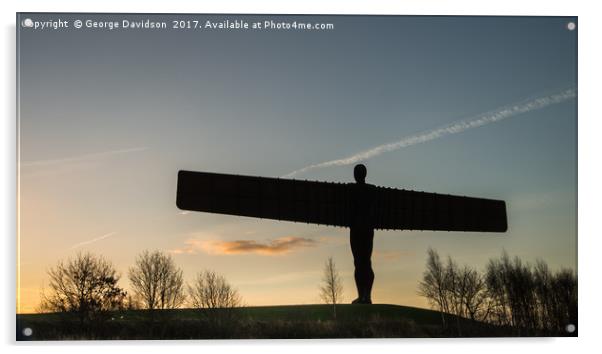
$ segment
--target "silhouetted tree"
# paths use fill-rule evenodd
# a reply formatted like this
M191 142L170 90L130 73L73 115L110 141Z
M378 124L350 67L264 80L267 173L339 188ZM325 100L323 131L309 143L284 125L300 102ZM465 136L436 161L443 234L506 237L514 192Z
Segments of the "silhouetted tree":
M206 309L229 308L240 307L242 300L238 291L231 286L224 277L213 271L208 270L198 273L192 285L188 287L191 306L197 309Z
M423 275L423 279L419 284L419 288L418 293L426 298L429 303L440 311L443 326L446 326L445 314L449 312L449 307L447 293L447 289L446 268L443 264L438 253L433 249L429 247L427 260L426 269Z
M521 334L521 329L531 330L537 328L538 317L537 304L534 290L535 286L534 278L530 265L524 263L516 256L512 261L505 250L499 260L491 260L487 268L487 273L486 277L489 292L495 299L495 301L498 305L498 312L502 314L506 324L512 325L518 330L518 334Z
M325 265L324 269L324 273L320 290L320 295L322 299L325 303L333 306L333 315L336 320L336 305L342 301L343 293L343 284L333 259L329 257Z
M475 268L467 266L459 267L455 261L449 256L446 265L442 263L437 252L429 249L429 258L427 262L427 271L424 276L423 281L420 285L421 294L425 294L429 293L435 297L430 300L431 304L435 304L441 311L455 315L455 325L458 335L462 335L461 318L469 318L473 320L481 320L489 314L485 283L482 277Z
M128 294L124 301L124 308L127 310L138 310L143 308L141 302L137 296L135 297Z
M486 291L486 284L482 275L475 269L465 265L459 272L458 277L458 292L462 305L462 316L467 317L475 321L483 321L487 319L490 311L488 298Z
M456 315L456 330L458 331L458 335L461 335L460 316L463 316L463 304L462 300L463 296L462 289L459 285L460 276L459 273L459 269L456 263L448 255L448 259L444 269L444 273L443 288L444 294L448 308L448 312Z
M577 319L577 280L572 270L562 269L556 273L552 273L544 261L538 260L534 267L524 263L516 256L512 261L505 251L499 259L489 261L486 274L487 291L495 305L495 311L497 323L513 326L519 336L525 331L532 333L564 333L566 324L575 324Z
M76 313L81 324L107 319L108 311L122 309L126 292L118 286L119 276L112 264L101 257L86 253L80 253L76 257L65 262L61 261L53 268L48 271L49 279L50 294L43 296L41 308L44 312L69 312Z
M578 311L577 298L577 278L575 273L570 269L564 268L556 273L552 281L552 285L554 290L554 306L556 322L556 331L563 331L567 324L577 324L577 315Z
M145 251L136 259L135 266L129 269L129 277L133 291L140 300L144 308L152 310L155 309L171 309L178 308L185 300L183 276L182 270L176 266L171 256L158 251L153 252Z
M541 260L538 260L533 271L534 281L534 290L538 301L539 309L538 313L539 319L539 324L544 330L552 331L560 329L561 324L557 322L556 313L557 303L555 297L555 291L553 282L554 276L550 271L547 264Z
M500 262L496 260L490 260L487 266L485 276L488 297L490 298L491 318L492 322L499 325L506 325L511 326L512 324L508 295L506 291L505 280L503 268Z
M478 321L486 321L494 324L513 327L516 335L531 334L563 334L567 325L577 323L577 277L571 269L562 269L555 273L551 272L544 261L538 260L535 266L524 262L516 256L512 260L504 250L500 259L490 259L483 276L475 269L466 265L460 269L450 257L444 266L435 250L428 249L427 269L419 286L419 294L425 296L431 305L441 311L445 326L445 313L456 314L458 334L461 335L460 316Z

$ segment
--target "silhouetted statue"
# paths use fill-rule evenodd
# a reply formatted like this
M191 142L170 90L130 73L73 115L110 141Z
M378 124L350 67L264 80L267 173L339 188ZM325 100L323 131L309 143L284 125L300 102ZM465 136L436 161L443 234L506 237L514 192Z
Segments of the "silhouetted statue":
M352 217L350 221L350 243L353 256L355 269L354 274L358 296L352 303L371 304L371 291L374 280L374 274L371 264L371 257L373 249L374 227L376 215L375 199L376 201L376 186L364 183L367 173L367 169L363 164L355 165L354 172L355 184L350 184L352 199Z
M371 293L374 277L371 262L373 246L374 230L421 230L503 232L507 231L506 205L504 201L429 193L380 187L364 183L368 171L364 165L357 165L354 169L355 184L323 182L187 171L179 171L176 203L179 209L243 216L344 227L350 227L350 241L355 267L354 275L359 296L353 303L371 303Z

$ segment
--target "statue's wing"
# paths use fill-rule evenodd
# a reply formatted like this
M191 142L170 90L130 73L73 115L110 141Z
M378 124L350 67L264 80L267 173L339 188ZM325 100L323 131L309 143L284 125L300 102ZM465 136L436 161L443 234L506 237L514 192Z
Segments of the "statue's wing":
M348 189L346 184L248 176L202 172L178 171L177 198L176 203L179 209L224 214L336 226L348 227Z
M180 209L223 214L336 226L349 227L353 203L351 190L347 184L235 175L203 172L179 171L176 204ZM506 209L504 201L376 187L373 196L375 198L374 227L378 229L505 232L507 228Z
M507 227L506 203L501 200L496 200L439 194L389 188L377 187L375 228L380 229L432 230L443 231L505 232Z

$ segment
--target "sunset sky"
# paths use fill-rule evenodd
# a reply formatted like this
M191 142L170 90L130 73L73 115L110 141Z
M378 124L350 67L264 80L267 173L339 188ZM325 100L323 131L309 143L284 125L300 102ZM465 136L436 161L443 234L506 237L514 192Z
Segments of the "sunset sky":
M59 262L87 250L111 260L122 275L120 285L129 290L127 271L142 250L160 250L171 254L189 282L200 270L211 269L223 274L239 291L246 305L308 304L320 302L318 290L325 261L332 255L344 281L344 301L356 298L347 229L182 211L175 206L176 178L179 169L278 177L320 162L344 158L367 149L484 114L497 108L576 87L577 31L566 28L576 17L432 17L290 16L271 19L334 23L334 31L178 31L74 29L40 30L18 27L19 199L19 280L17 312L33 312L48 281L47 270ZM505 234L392 231L375 233L373 262L376 275L372 298L375 302L427 307L427 302L416 294L429 247L480 269L504 250L531 262L541 257L554 269L565 267L576 269L577 125L576 98L367 159L368 183L392 187L506 200L509 228ZM353 164L308 170L295 176L302 179L352 182ZM163 19L170 24L171 16L22 14L21 19ZM177 18L266 20L269 16L186 16Z

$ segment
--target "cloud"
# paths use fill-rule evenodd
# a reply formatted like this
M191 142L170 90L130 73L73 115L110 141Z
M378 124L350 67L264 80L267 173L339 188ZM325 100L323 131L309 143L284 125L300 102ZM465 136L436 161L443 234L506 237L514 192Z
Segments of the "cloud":
M212 240L206 240L190 239L186 241L184 247L169 251L175 254L196 254L200 251L210 254L221 255L249 254L272 255L278 255L287 254L296 250L303 248L315 246L317 242L313 239L291 236L287 236L268 241L263 243L253 240L236 240L232 241Z
M147 147L133 147L135 148L130 148L106 151L100 152L66 157L51 159L36 160L28 161L24 161L20 162L20 167L37 167L57 165L67 163L74 163L79 162L116 155L128 153L144 151L148 149Z
M380 155L389 152L410 146L434 140L448 135L457 134L478 127L503 120L508 118L569 100L577 96L577 92L576 88L570 88L559 92L545 96L531 98L502 107L492 111L480 114L464 120L459 121L428 131L405 137L397 141L380 145L340 159L327 161L307 166L284 175L283 178L289 178L301 173L307 172L314 169L336 166L344 166L354 164Z
M116 232L111 232L90 240L84 241L73 245L68 249L73 249L78 248L82 246L88 245L96 242L110 237L116 234Z

